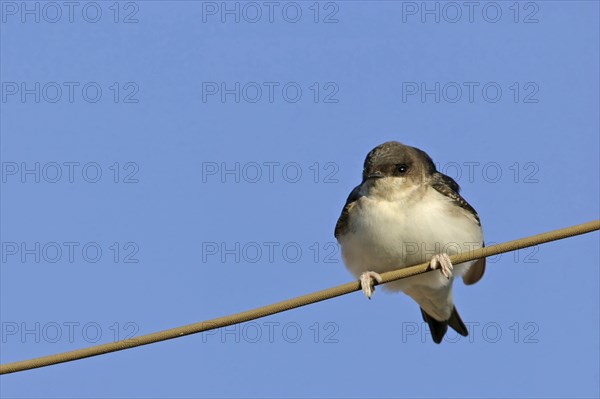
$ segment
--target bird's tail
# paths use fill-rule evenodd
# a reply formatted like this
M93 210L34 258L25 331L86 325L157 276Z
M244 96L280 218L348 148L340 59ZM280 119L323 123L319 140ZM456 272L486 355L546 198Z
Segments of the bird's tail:
M421 312L424 320L429 326L434 342L440 344L449 326L451 327L462 336L468 336L468 331L465 325L459 315L455 307L453 307L451 314L449 319L444 321L439 321L435 319L429 315L421 308Z

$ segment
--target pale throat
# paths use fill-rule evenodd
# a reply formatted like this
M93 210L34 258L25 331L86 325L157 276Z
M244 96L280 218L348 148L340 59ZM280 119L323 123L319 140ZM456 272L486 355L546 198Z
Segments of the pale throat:
M378 200L394 202L401 202L410 203L419 201L424 196L428 186L411 178L395 177L385 177L383 178L374 180L367 184L361 191L362 194L374 200Z

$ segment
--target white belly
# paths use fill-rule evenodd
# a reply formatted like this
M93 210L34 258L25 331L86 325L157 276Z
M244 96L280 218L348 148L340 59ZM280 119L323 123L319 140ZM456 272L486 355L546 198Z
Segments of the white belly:
M347 267L356 278L366 271L374 271L380 273L429 261L433 255L444 252L450 255L481 247L483 240L481 228L474 217L465 210L456 206L448 198L431 188L422 199L409 205L399 201L374 200L367 197L361 197L352 209L348 232L339 238L343 258ZM401 290L412 296L416 285L434 289L449 285L448 280L439 273L428 273L386 284L385 288L394 291ZM472 262L455 265L454 274L460 275L467 271Z

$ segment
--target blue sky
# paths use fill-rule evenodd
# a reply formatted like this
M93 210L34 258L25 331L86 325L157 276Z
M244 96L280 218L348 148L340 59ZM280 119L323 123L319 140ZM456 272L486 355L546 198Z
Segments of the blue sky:
M6 363L66 351L226 315L351 281L333 239L333 228L349 191L360 181L363 158L372 147L392 139L427 150L441 170L461 183L463 196L479 211L487 243L501 242L599 218L599 5L594 1L437 3L377 1L252 3L176 1L98 2L1 2L1 256L0 280L1 362ZM357 293L238 326L93 358L0 377L1 397L155 397L599 397L599 267L598 232L488 259L486 277L474 287L456 283L455 303L472 333L468 339L449 333L442 345L433 344L424 327L417 305L404 295L378 291L370 302Z

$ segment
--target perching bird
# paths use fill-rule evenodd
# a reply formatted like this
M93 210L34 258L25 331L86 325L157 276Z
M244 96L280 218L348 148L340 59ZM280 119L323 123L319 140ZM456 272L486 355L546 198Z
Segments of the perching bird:
M381 282L380 273L429 261L431 269L439 269L441 272L430 272L385 284L385 288L394 291L403 291L419 304L424 321L428 323L434 342L441 343L449 325L461 335L467 336L468 332L453 303L452 286L455 275L461 275L465 284L473 284L480 280L485 271L485 258L452 266L449 255L476 249L484 245L481 224L476 211L459 194L459 185L450 177L438 172L431 158L419 149L396 142L386 142L371 150L365 160L361 184L352 190L343 209L335 228L335 235L341 247L343 259L348 269L360 280L363 291L369 300L374 290L374 280Z

